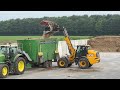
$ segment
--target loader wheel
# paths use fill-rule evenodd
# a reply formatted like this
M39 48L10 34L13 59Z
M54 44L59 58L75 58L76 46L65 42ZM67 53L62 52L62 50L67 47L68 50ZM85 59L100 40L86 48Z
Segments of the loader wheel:
M91 67L93 65L89 63L89 67Z
M7 64L1 64L0 67L0 78L6 78L8 76L9 72L9 68Z
M81 69L85 69L89 68L89 63L87 59L88 58L82 58L78 61L78 65Z
M68 67L71 67L72 65L72 63L68 64Z
M68 66L68 62L66 58L60 58L57 63L58 65L58 67L63 68L69 67Z
M17 58L17 60L15 61L15 65L14 69L15 69L14 73L17 75L23 74L25 70L26 66L26 63L24 58L22 57L21 57Z

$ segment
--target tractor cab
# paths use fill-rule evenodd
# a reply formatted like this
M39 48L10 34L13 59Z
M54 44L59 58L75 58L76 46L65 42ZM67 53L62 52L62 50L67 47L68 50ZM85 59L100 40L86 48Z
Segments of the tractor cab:
M77 45L76 53L76 57L80 57L85 56L88 54L88 50L90 49L90 45Z
M0 48L0 53L4 54L6 58L10 59L13 55L14 57L14 53L15 54L17 50L17 46L5 45L1 45Z

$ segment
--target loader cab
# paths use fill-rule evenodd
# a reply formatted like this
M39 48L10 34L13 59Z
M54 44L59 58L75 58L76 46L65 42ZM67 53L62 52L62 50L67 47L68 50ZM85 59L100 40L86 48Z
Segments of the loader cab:
M77 45L76 53L76 57L80 57L85 56L88 54L88 49L89 51L90 47L89 45Z

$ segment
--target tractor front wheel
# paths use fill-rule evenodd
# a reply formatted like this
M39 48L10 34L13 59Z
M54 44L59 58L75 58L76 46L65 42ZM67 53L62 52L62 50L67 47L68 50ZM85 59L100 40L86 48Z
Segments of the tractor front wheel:
M8 76L9 72L9 68L7 64L1 64L0 67L0 78L6 78Z

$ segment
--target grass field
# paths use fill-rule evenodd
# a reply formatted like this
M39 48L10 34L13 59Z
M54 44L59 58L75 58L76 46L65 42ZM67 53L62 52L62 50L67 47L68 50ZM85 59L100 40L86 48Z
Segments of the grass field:
M14 43L17 41L15 40L23 40L29 38L43 38L40 36L0 36L0 43L5 43L9 42ZM94 37L92 36L70 36L71 40L85 39L89 39ZM58 40L64 40L64 36L53 36L49 38L56 38Z

